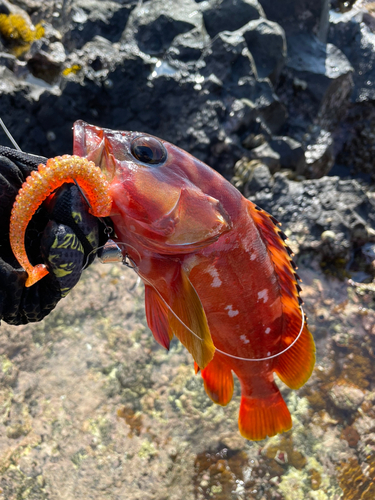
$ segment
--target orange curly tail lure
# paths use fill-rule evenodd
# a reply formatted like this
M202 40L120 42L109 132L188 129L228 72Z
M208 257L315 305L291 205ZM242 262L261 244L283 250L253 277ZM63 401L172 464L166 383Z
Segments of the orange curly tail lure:
M63 155L65 156L49 159L46 165L40 164L37 171L33 171L23 184L17 196L12 210L10 222L10 242L13 253L28 275L25 286L30 287L49 272L43 263L33 267L27 257L24 240L26 228L34 213L45 199L56 189L65 183L72 183L76 180L91 204L90 213L97 217L104 217L109 216L113 200L109 194L109 184L101 170L92 162L84 158L77 156Z

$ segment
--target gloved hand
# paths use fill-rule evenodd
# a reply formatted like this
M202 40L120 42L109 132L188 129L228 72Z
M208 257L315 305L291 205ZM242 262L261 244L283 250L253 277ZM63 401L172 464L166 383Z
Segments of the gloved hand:
M25 236L25 244L29 259L32 264L45 263L50 271L48 275L29 288L24 287L27 275L13 255L9 241L9 224L12 207L18 191L32 170L36 170L40 163L46 163L47 159L0 146L0 318L10 324L18 325L42 320L75 285L81 276L82 269L94 260L96 248L104 244L107 239L103 224L88 212L87 204L74 184L66 184L59 189L54 196L42 205L34 215L28 226Z

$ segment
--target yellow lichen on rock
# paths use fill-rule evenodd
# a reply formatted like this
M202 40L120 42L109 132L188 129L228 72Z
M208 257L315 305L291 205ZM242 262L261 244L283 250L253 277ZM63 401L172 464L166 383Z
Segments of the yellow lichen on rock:
M0 14L0 33L5 42L9 44L13 53L18 57L23 53L28 50L32 42L43 37L45 31L43 26L40 22L38 25L34 26L25 18L21 14Z
M76 74L82 69L82 66L78 64L75 64L70 67L65 68L62 73L62 75L66 77L67 76L73 74L75 75Z

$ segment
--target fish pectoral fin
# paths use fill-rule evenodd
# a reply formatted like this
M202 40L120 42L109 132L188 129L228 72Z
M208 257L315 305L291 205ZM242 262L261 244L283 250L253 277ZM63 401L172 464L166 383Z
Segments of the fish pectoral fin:
M255 441L264 440L267 436L271 437L279 433L289 430L292 426L292 421L290 413L284 400L275 383L274 386L274 391L270 392L268 396L263 398L257 398L242 394L240 406L239 419L239 428L241 435L247 439Z
M232 398L234 385L232 370L220 358L220 354L216 352L213 358L209 363L202 371L201 374L204 381L204 385L206 393L214 403L224 406L228 404Z
M283 354L277 358L277 363L274 369L279 378L291 389L298 389L306 383L310 376L313 370L315 362L315 346L313 338L305 322L301 335L295 344ZM290 333L289 344L295 339L299 332L302 318L300 314L294 314L293 319L289 316L288 326L290 324ZM283 346L284 350L287 345Z
M156 341L164 348L169 349L170 341L173 337L173 333L170 328L168 320L168 308L156 291L149 285L145 285L145 307L147 323Z
M215 349L211 336L206 316L201 302L197 293L184 270L180 266L180 272L171 285L172 290L171 297L171 307L172 311L168 310L168 319L171 330L192 355L198 366L202 369L206 367L213 357Z

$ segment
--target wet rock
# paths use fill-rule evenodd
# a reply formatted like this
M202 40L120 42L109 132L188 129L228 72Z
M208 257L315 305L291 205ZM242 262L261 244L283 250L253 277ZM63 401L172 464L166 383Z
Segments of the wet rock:
M101 36L95 36L92 41L85 44L82 49L71 55L65 64L65 70L64 74L77 80L84 84L86 78L96 82L101 81L104 85L109 86L107 77L109 72L114 70L118 64L122 61L122 57L117 47ZM73 70L76 67L79 68L76 74Z
M237 133L241 134L245 130L247 130L250 125L256 118L256 108L246 99L235 99L227 111L227 118L224 125L225 130L227 134L232 134Z
M268 190L272 187L273 181L269 168L264 164L259 164L253 169L248 181L244 187L244 195L248 197L250 192L255 192L263 190Z
M239 86L234 91L235 95L249 100L256 109L257 118L248 131L249 133L263 134L269 138L274 134L278 134L285 123L287 119L287 111L284 105L275 93L271 83L268 79L260 80L245 78L239 82Z
M207 34L198 29L194 29L186 33L176 36L173 41L166 54L168 59L174 61L174 64L178 66L182 63L187 64L192 62L195 64L197 60L201 57L204 48L209 42L209 38Z
M205 63L205 67L201 71L204 76L208 76L213 73L223 84L238 83L240 78L247 77L254 77L256 73L254 61L248 49L244 37L237 33L225 32L221 32L205 51L202 58Z
M356 429L351 426L347 426L342 432L342 438L346 440L351 448L356 448L357 445L360 438L360 434L358 433Z
M273 215L285 225L296 243L295 251L314 251L320 255L327 271L334 265L345 269L357 253L359 247L372 240L375 227L375 220L374 201L360 184L354 180L343 181L338 177L324 177L320 179L297 182L290 180L283 173L275 173L274 178L274 183L261 191L248 189L249 199ZM333 238L326 238L328 230Z
M375 61L375 33L364 21L365 10L359 11L352 11L346 13L341 13L331 12L330 21L329 40L340 48L347 58L354 69L353 75L354 87L351 97L354 102L361 102L375 99L375 87L374 83L375 73L374 65ZM375 21L374 17L367 14L368 18Z
M331 133L319 127L314 127L312 132L305 135L303 146L305 150L305 166L301 163L297 170L297 172L308 178L313 179L321 178L329 173L334 163L334 142Z
M352 386L348 384L344 384L336 383L328 393L329 397L332 402L338 409L350 411L357 411L363 402L365 395L358 387Z
M280 167L294 170L297 172L304 172L306 167L305 154L301 144L297 141L289 137L279 137L275 136L269 143L270 147L279 155L280 159Z
M257 69L257 74L259 78L269 78L273 84L277 83L281 71L284 65L286 57L286 42L284 30L276 23L263 18L251 21L237 31L243 36L252 55Z
M260 160L263 164L268 166L272 174L282 169L290 169L299 172L304 172L306 164L305 159L305 155L301 144L293 139L288 137L278 137L276 136L268 142L265 142L251 150L250 157L251 158Z
M251 157L260 161L265 165L266 165L271 172L274 173L280 170L281 163L280 162L280 154L273 149L269 143L265 143L255 148L251 152Z
M65 153L71 149L70 126L77 117L107 127L140 129L163 137L185 148L229 177L233 176L233 164L245 154L244 147L253 149L261 144L246 143L246 138L262 135L280 160L272 169L291 168L307 178L318 178L329 171L341 144L345 144L353 123L344 121L351 85L350 66L344 55L331 44L317 41L318 17L325 19L326 2L319 2L315 6L311 0L281 6L286 19L294 17L297 30L288 31L288 58L285 66L286 48L284 30L273 18L275 7L265 0L264 9L272 14L267 20L260 3L253 0L211 0L206 2L161 0L154 2L79 0L60 3L23 0L22 5L37 23L40 12L46 15L44 40L34 44L26 58L29 64L25 67L19 59L3 58L3 63L18 78L33 83L21 86L29 96L25 99L21 96L9 109L10 99L1 99L1 114L26 114L28 122L14 128L16 139L22 138L24 148L47 155ZM279 137L287 137L301 144L305 152L307 168L300 150L281 141ZM369 159L366 171L370 171L372 149L368 148ZM335 135L338 120L344 124ZM65 61L59 44L64 46ZM370 134L366 142L372 143Z
M156 0L151 2L141 3L133 10L130 16L125 30L122 36L122 41L129 42L133 40L137 43L139 49L148 54L155 55L160 55L170 46L174 38L179 35L190 31L197 28L201 32L203 29L203 21L202 14L197 10L197 6L194 0L184 0L177 3L172 0Z
M258 0L209 0L203 9L203 16L206 29L211 38L215 37L219 33L223 31L234 31L240 28L250 21L264 17L264 12Z
M6 52L0 52L0 66L4 66L13 71L17 61L16 57L11 54L9 54Z
M28 67L33 75L50 83L54 82L60 73L63 65L66 59L65 49L62 43L58 41L51 43L47 43L43 40L39 40L34 42L27 56Z
M287 39L288 47L288 56L286 64L290 77L307 83L306 88L302 90L304 97L303 110L309 122L318 119L320 125L333 127L344 115L352 88L352 75L353 69L345 55L336 47L330 43L326 44L309 35L296 35Z
M110 0L74 0L70 7L69 16L71 20L71 26L64 36L64 44L71 49L81 47L87 42L91 40L98 35L106 38L112 42L116 42L120 39L129 17L130 13L134 6L131 2L118 2Z
M256 134L252 133L245 137L245 138L242 142L243 146L248 149L250 150L261 145L266 142L266 138L264 134Z
M341 12L346 12L351 10L353 6L357 1L358 0L331 0L331 8Z
M309 32L319 36L323 41L327 30L328 24L329 0L302 0L297 2L293 0L286 0L282 2L276 2L273 0L261 0L261 4L264 9L267 18L280 24L288 34L305 33Z
M335 144L338 151L336 162L336 170L343 177L355 177L363 180L367 182L375 182L375 171L373 165L373 160L375 153L375 135L374 131L375 121L375 109L373 101L363 101L362 103L358 103L351 107L347 114L346 119L337 130L335 133Z

